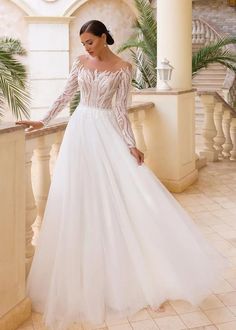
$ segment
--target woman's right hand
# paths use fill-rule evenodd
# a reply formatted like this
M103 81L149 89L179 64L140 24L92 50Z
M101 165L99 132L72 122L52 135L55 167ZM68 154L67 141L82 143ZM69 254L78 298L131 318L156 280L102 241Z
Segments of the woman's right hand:
M34 130L39 129L45 126L44 125L43 123L39 121L34 121L22 120L20 121L16 121L15 124L18 125L26 125L27 127L27 132Z

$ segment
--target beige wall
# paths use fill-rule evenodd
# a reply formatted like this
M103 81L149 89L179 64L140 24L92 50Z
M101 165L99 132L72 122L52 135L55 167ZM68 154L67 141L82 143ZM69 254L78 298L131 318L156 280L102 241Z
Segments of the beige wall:
M208 22L212 24L220 33L225 33L236 36L236 12L235 8L227 6L227 0L198 0L193 2L193 14L194 18L200 17L204 19Z
M8 0L0 0L0 37L7 36L15 38L19 38L22 42L23 46L27 48L27 24L24 18L26 15L22 10L10 1Z
M79 34L80 27L87 21L93 19L97 19L102 21L107 27L111 32L115 40L115 44L110 48L115 51L133 32L132 26L134 22L135 16L131 11L130 7L121 0L117 0L113 1L109 0L90 0L81 7L74 12L72 16L76 18L71 22L70 33L70 48L71 50L70 55L72 60L77 54L81 54L85 53L80 41ZM121 56L128 59L128 53L124 52Z

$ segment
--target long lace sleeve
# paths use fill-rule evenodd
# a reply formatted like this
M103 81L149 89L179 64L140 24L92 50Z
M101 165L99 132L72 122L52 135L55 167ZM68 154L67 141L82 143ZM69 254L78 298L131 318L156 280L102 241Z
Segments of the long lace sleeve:
M116 94L115 106L114 107L116 118L123 135L123 137L126 143L129 148L134 147L136 147L136 144L130 121L128 116L127 109L127 103L128 95L131 83L132 75L132 68L128 67L129 68L125 68L122 72L122 76L117 89Z
M51 108L41 120L40 120L45 126L64 108L71 99L77 90L78 88L78 72L79 58L76 58L73 64L68 78L63 92L56 100L53 104Z

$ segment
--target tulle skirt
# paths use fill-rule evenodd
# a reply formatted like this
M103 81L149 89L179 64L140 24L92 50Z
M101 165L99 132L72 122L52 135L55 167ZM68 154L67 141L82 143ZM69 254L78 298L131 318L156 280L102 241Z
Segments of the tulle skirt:
M32 301L33 310L42 313L46 325L55 330L64 330L74 322L89 322L94 325L103 323L107 317L118 318L128 317L146 306L157 307L166 300L184 299L196 306L207 296L218 283L228 263L204 238L190 217L145 164L139 165L124 141L113 111L79 105L69 120L55 165L42 225L31 269L27 281L27 293Z

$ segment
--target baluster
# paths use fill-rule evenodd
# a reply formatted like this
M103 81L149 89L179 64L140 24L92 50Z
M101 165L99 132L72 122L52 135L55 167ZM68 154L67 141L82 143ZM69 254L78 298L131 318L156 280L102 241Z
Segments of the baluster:
M144 123L146 116L145 110L137 110L139 111L130 112L129 115L130 120L132 125L132 129L134 133L136 142L139 147L139 148L144 154L146 159L147 155L147 147L145 142L143 126L144 126Z
M33 234L32 226L36 218L37 212L32 186L32 177L31 170L32 166L33 146L32 140L28 140L26 143L26 153L25 157L26 175L26 225L25 231L26 231L25 235L26 243L26 278L27 276L31 266L32 260L34 253L34 247L32 244L33 237L34 233Z
M208 44L210 41L211 34L210 30L208 26L206 26L205 29L205 44Z
M231 151L230 150L231 157L230 155L230 160L236 161L236 118L232 118L230 126L230 136L232 141L233 147Z
M214 139L215 144L214 145L215 148L218 152L218 158L221 159L223 158L223 154L222 153L223 149L222 145L223 145L225 141L225 137L223 131L222 124L224 108L223 109L223 104L219 102L217 102L215 106L214 113L214 120L217 132L217 134Z
M50 184L50 170L49 166L50 158L51 145L53 141L49 141L53 138L52 134L47 136L43 136L38 138L38 143L37 147L34 152L34 172L35 174L33 182L33 189L36 202L37 206L37 216L35 222L33 226L34 232L34 238L33 242L36 246L39 231L41 226L42 221Z
M205 39L204 37L205 31L203 22L200 21L200 43L204 43Z
M196 43L200 43L201 42L200 29L200 22L198 19L196 22Z
M223 152L224 158L225 158L229 159L231 155L230 152L232 150L233 146L230 134L230 125L232 117L231 116L230 110L225 110L223 116L223 130L225 137L225 142L223 145Z
M215 40L215 35L213 31L214 30L210 30L210 40L209 38L210 43L214 42Z
M215 137L217 133L214 121L214 114L215 100L213 96L207 95L201 95L201 101L203 105L204 115L203 135L204 141L204 149L201 153L200 151L200 156L204 156L206 157L208 161L214 161L218 160L218 152L214 147L214 142L213 138Z
M195 44L197 40L196 33L196 20L193 20L192 23L192 44Z

